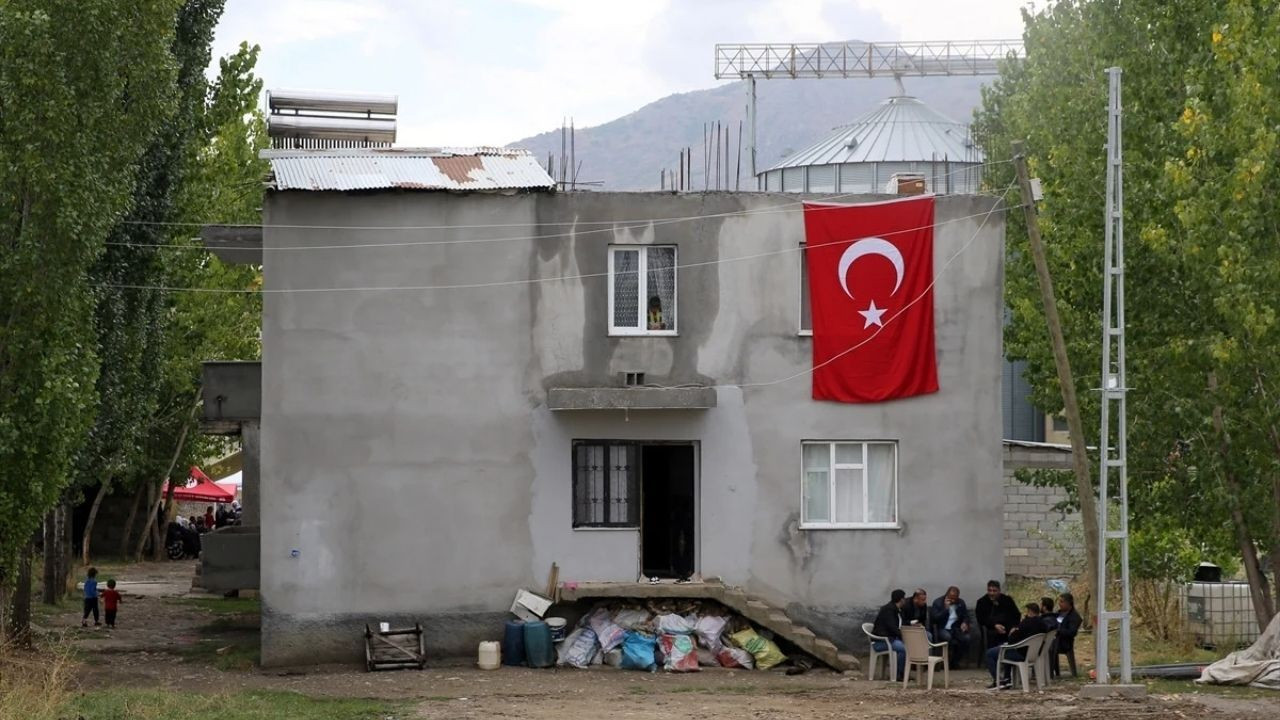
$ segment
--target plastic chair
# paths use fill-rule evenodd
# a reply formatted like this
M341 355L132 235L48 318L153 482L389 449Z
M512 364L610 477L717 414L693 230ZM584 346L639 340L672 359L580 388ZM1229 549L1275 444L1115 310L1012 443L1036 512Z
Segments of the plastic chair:
M1003 665L1009 665L1018 669L1022 684L1023 693L1029 692L1030 674L1033 666L1037 663L1046 636L1043 632L1029 637L1016 643L1000 645L998 653L996 671L997 678L1001 677ZM1006 659L1006 651L1022 648L1025 652L1023 660ZM1038 677L1037 682L1042 685Z
M868 622L861 625L862 630L869 640L870 653L868 663L869 675L867 680L874 680L876 676L877 664L881 657L885 658L890 682L896 682L896 658L891 643L888 638L873 634L874 624ZM875 650L875 642L883 642L887 650L881 651Z
M944 688L949 688L949 647L947 642L929 642L925 629L919 626L903 626L901 629L906 650L906 664L903 681L903 688L907 686L913 666L917 668L917 684L921 682L921 674L924 668L928 667L927 689L932 689L935 666L939 663L943 665ZM939 656L932 656L930 650L939 647L943 653Z
M1041 647L1041 651L1036 659L1035 672L1038 687L1042 688L1051 684L1051 678L1050 663L1051 657L1056 650L1056 642L1058 630L1056 628L1047 632Z

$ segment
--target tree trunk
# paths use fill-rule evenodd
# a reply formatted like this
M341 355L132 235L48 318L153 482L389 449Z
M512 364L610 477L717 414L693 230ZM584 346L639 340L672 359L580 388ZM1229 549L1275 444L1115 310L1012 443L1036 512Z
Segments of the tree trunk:
M43 524L42 577L42 603L49 605L55 605L60 600L57 553L57 519L58 509L57 505L46 512Z
M200 395L198 390L186 421L182 427L170 463L162 478L162 482L170 478L185 446L186 439L195 418L200 402ZM162 560L164 555L164 546L163 539L166 528L160 528L156 522L155 508L153 506L148 525L156 526L152 534L153 541L152 556L154 560ZM174 483L170 482L164 501L163 516L168 519L171 511L175 489ZM137 558L141 560L141 544L140 544Z
M87 567L90 563L91 540L93 529L100 506L104 498L109 492L112 479L109 478L101 483L90 510L83 533L82 544L82 563Z
M147 512L142 531L138 538L133 555L135 561L140 561L147 546L147 541L153 538L153 530L157 528L157 514L159 498L158 499L159 486L145 484L147 495L146 504Z
M123 531L120 547L119 555L122 561L127 561L128 557L129 544L139 507L142 503L147 492L146 483L139 481Z
M1269 585L1261 570L1256 548L1252 540L1243 511L1243 496L1241 483L1230 465L1230 439L1225 427L1222 408L1215 400L1212 415L1212 419L1218 442L1218 451L1222 465L1223 480L1228 494L1231 520L1237 544L1243 558L1252 601L1260 631L1266 628L1274 614ZM1215 373L1210 373L1208 383L1210 392L1216 395L1217 381Z
M1273 508L1272 535L1270 546L1270 560L1275 590L1274 596L1280 604L1280 472L1272 471ZM1280 431L1273 425L1268 428L1277 460L1280 460Z
M9 641L20 647L31 648L31 626L32 566L33 542L29 541L22 551L19 559L13 593L12 608L8 618L7 635Z
M58 557L59 561L58 570L59 589L60 597L66 597L74 560L73 554L73 508L67 503L63 502L59 506L58 533Z

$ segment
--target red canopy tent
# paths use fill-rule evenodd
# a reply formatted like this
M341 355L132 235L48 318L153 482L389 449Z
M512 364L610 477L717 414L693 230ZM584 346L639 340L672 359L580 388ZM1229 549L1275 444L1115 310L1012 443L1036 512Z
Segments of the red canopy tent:
M235 499L234 494L219 486L197 467L192 465L186 487L174 487L174 499L180 501L191 501L215 503L230 503ZM167 481L162 488L162 497L167 496L168 488Z

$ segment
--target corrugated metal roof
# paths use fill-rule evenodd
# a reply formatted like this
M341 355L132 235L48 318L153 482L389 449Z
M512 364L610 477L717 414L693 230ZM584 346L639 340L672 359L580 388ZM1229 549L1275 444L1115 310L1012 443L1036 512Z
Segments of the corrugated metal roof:
M381 189L445 190L458 191L547 190L555 188L555 183L529 152L524 150L487 147L470 148L379 148L304 150L265 150L261 156L270 162L275 189L281 190L339 191Z
M890 97L874 109L848 125L839 127L828 137L790 156L769 169L843 163L903 162L941 160L945 157L952 162L981 162L981 155L977 148L968 146L968 129L966 124L955 122L913 97Z

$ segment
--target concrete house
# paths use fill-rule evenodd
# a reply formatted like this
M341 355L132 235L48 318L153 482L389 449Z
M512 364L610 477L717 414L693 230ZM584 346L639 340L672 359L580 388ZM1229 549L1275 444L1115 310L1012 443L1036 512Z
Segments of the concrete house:
M984 196L939 196L936 207L934 292L939 393L897 401L857 405L813 401L810 386L811 350L804 290L802 196L767 193L558 192L532 156L513 150L268 150L273 182L265 201L261 255L265 279L260 421L262 664L355 660L364 623L421 621L433 653L472 653L479 640L497 638L515 589L542 586L553 561L563 582L634 583L643 576L718 578L772 604L843 648L860 641L856 628L896 587L938 590L954 583L975 600L988 578L1002 576L1001 297L1004 221L1001 200ZM830 482L840 472L856 493L836 501Z

